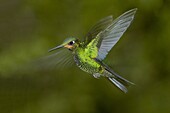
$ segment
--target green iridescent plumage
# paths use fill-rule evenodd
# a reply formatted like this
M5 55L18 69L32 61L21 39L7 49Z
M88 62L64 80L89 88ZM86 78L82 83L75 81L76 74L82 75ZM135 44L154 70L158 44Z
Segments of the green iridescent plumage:
M69 38L65 40L62 44L56 47L49 50L50 51L52 51L63 47L68 48L71 52L74 59L74 60L79 68L91 74L96 78L103 76L107 78L109 80L116 86L124 92L128 92L126 87L133 83L130 82L117 74L108 66L101 61L104 60L108 53L111 49L118 41L123 34L127 29L131 23L133 19L137 9L133 9L126 12L114 20L113 20L112 16L109 16L103 19L96 23L85 37L83 41L78 40L80 39L74 38ZM60 57L64 60L60 60L56 61L56 64L62 63L62 61L68 62L67 61L71 61L70 58L72 57L67 57L67 60L65 60L66 56L64 55L59 55L57 52L55 56L62 56Z

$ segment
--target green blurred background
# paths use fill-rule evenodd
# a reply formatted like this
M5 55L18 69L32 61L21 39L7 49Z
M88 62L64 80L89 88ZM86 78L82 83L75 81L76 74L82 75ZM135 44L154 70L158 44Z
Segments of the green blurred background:
M170 113L170 76L169 78L170 70L170 14L170 0L110 0L0 0L0 84L0 113L126 113ZM46 55L48 50L56 45L61 43L65 38L70 36L79 37L83 37L94 23L105 16L111 15L115 18L124 12L133 8L138 8L138 10L134 20L130 27L123 36L119 42L112 50L107 58L108 58L112 65L112 68L118 73L129 80L134 82L136 85L129 88L129 92L125 94L120 91L109 82L104 79L97 79L75 67L62 69L45 70L40 68L39 70L28 68L27 64L37 59Z

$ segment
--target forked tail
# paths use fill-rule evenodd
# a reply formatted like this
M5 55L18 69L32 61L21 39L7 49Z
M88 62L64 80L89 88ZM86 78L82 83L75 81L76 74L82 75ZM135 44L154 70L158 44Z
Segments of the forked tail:
M107 79L109 80L117 87L122 91L125 93L129 92L128 91L127 87L131 85L133 85L135 84L131 82L120 76L112 70L108 70L106 69L108 76L107 75L108 78Z
M109 80L117 87L122 91L125 93L127 93L128 89L126 88L131 85L133 85L135 84L131 82L120 76L111 69L111 68L101 61L97 59L94 59L105 68L103 75L103 76L107 77L108 81Z

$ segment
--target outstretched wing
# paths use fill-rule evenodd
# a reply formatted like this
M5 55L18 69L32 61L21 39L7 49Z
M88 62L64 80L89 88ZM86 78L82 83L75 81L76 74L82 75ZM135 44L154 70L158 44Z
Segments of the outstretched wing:
M84 43L85 42L84 44L87 45L91 40L95 38L98 34L99 33L103 30L107 28L112 22L113 21L113 17L112 16L108 16L104 18L97 22L89 31L85 37Z
M57 68L61 69L63 68L72 66L74 64L74 60L72 55L70 51L66 49L62 49L58 51L57 52L46 56L41 58L34 62L34 66L35 70L40 70L38 69L45 70L49 70Z
M127 29L131 23L134 18L134 16L137 10L137 8L130 10L126 12L114 20L106 29L102 31L97 35L96 40L100 40L98 42L97 48L98 46L98 54L97 59L102 60L103 60L111 49L118 41L123 34Z

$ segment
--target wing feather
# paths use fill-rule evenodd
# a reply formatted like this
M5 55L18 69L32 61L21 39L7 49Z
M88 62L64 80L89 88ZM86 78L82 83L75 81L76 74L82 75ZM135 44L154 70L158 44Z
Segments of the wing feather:
M85 37L85 42L84 40L86 46L92 39L96 38L96 37L98 34L99 33L103 30L107 28L112 22L113 21L113 17L112 16L108 16L104 18L97 22L89 31Z
M98 53L98 57L96 57L100 60L103 60L111 49L118 41L123 34L127 29L131 23L134 18L135 12L136 14L137 9L136 8L131 10L130 10L126 12L117 18L104 30L100 32L97 36L100 40L98 44L98 49L99 47Z
M72 55L70 51L66 49L61 49L61 50L57 52L50 55L44 56L46 57L41 58L34 63L38 65L35 65L35 69L51 70L52 69L57 68L61 69L65 67L70 67L74 64L74 60Z

